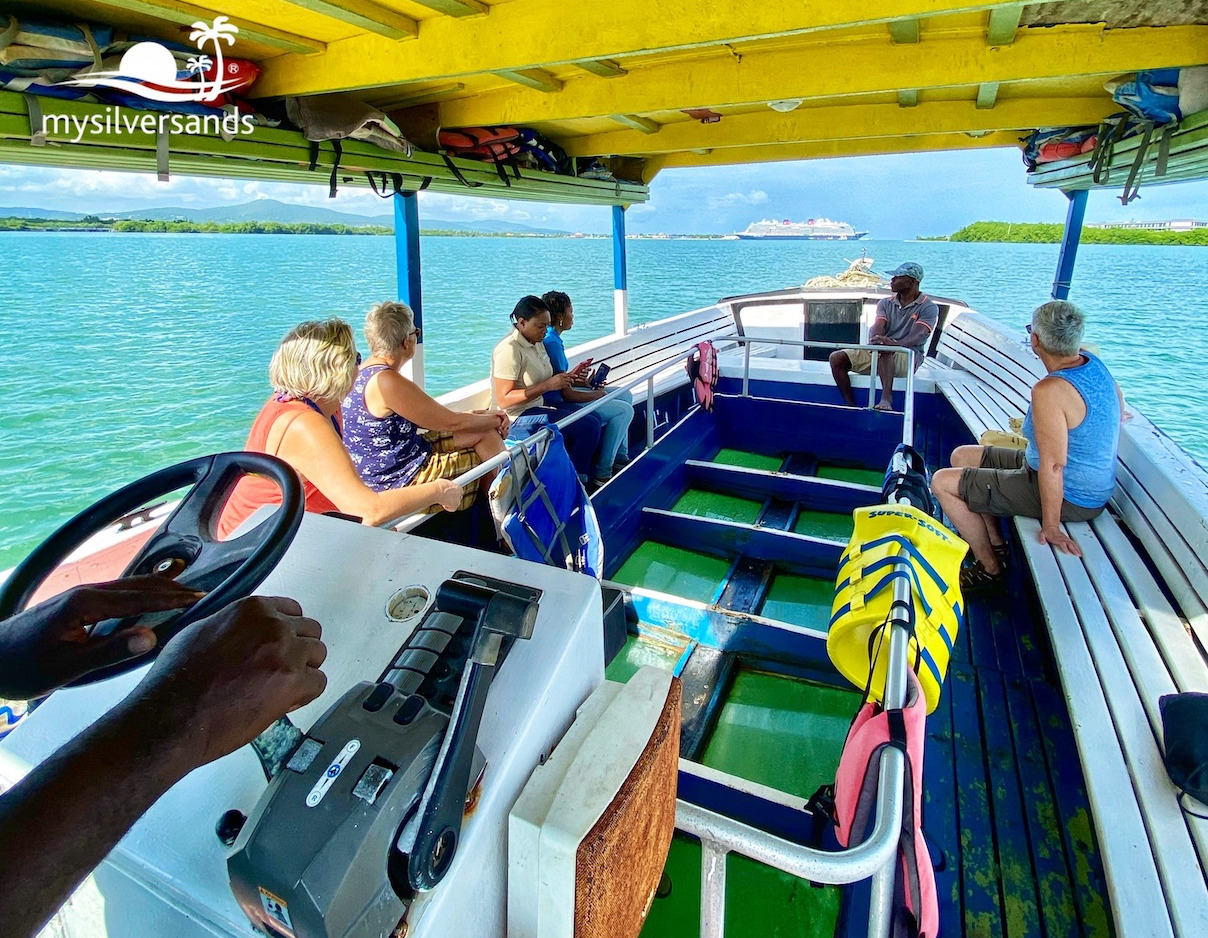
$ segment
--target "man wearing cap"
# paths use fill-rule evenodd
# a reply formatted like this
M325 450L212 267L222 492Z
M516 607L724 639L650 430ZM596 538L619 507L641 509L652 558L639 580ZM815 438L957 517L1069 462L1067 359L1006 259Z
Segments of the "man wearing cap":
M911 349L915 369L924 360L926 344L938 321L938 307L930 297L920 292L919 285L923 275L922 266L908 261L889 273L892 295L878 301L875 320L869 331L869 345L887 346L888 353L878 355L878 374L881 380L882 392L876 410L891 411L893 378L906 376L907 355L893 353L893 349L902 348ZM833 377L845 403L850 406L856 406L848 373L871 374L872 352L861 349L836 350L829 358Z

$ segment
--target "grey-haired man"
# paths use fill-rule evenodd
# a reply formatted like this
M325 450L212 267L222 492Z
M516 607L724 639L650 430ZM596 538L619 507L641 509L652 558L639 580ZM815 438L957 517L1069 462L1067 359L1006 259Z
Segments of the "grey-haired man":
M938 307L931 298L918 290L924 271L918 263L906 262L888 274L893 294L878 301L875 320L869 331L869 344L912 350L914 367L918 368L925 355L927 341L938 323ZM845 404L855 406L849 375L852 370L859 374L871 374L872 352L860 349L847 349L834 352L829 359L833 376ZM893 410L892 395L893 377L905 377L907 356L900 354L883 354L878 356L878 372L883 390L875 409L886 411Z

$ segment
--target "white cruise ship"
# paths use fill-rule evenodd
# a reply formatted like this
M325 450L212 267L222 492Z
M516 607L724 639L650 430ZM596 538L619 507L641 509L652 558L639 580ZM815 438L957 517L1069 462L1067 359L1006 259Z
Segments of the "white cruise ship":
M856 240L867 235L868 231L858 231L846 222L839 222L824 218L811 218L804 222L794 222L787 219L780 221L766 219L752 224L744 231L736 234L739 239L844 240Z

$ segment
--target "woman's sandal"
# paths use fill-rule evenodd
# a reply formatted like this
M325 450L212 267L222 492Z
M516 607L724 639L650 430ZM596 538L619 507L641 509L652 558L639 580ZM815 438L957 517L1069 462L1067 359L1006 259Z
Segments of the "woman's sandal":
M960 586L963 593L974 593L991 591L1005 585L1006 578L1005 569L996 574L991 574L979 560L974 559L971 563L963 567L960 572Z

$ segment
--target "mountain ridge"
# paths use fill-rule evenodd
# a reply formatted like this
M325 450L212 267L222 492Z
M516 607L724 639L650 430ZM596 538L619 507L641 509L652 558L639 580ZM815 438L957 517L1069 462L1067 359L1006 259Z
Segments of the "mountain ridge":
M208 222L224 223L248 221L295 223L340 224L353 226L378 225L393 228L393 213L366 215L336 211L331 209L286 203L271 199L260 199L238 205L211 208L163 207L120 212L74 212L26 207L0 207L0 217L36 218L66 221L79 221L87 218ZM436 229L469 232L562 235L571 234L565 230L533 227L517 223L489 219L471 222L421 217L421 227L426 230Z

